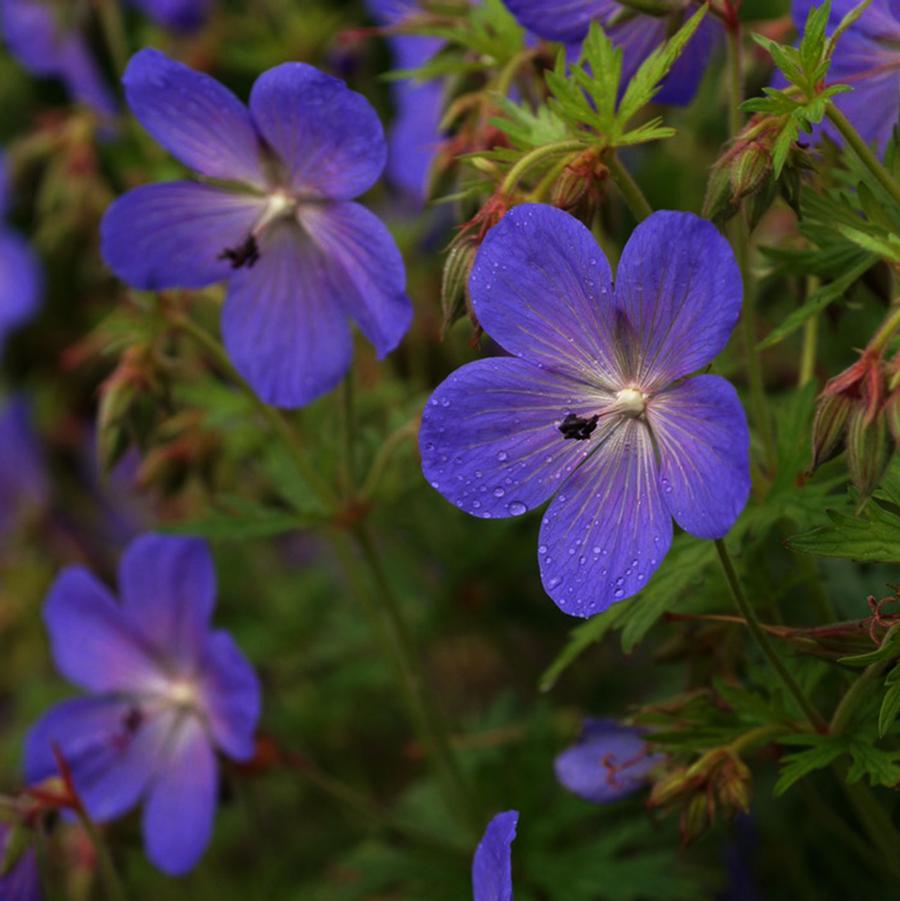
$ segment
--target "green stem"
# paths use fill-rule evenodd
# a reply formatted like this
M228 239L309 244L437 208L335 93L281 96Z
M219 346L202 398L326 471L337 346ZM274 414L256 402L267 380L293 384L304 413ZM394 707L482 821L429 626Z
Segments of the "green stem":
M900 304L898 304L894 310L890 312L868 345L866 349L880 354L893 336L900 328Z
M126 901L126 895L107 844L102 835L81 804L77 804L75 811L80 823L88 836L96 854L101 878L108 901Z
M282 413L262 401L251 387L234 368L224 348L217 339L188 317L180 314L172 317L173 324L190 336L205 349L219 367L227 373L230 380L242 390L257 410L267 421L288 449L300 473L324 506L330 509L336 505L335 494L321 478L309 461L307 453L295 432Z
M499 94L504 97L508 94L514 78L523 64L535 57L537 51L533 48L526 48L513 56L502 69L497 79L495 90Z
M364 525L352 530L357 547L376 587L377 595L372 592L370 586L359 584L355 578L357 562L347 547L343 536L337 536L336 545L344 569L348 575L372 625L393 665L416 729L436 770L447 804L473 832L479 828L480 822L470 790L455 757L446 726L435 698L431 696L411 634L400 604L393 590L374 542Z
M757 329L755 307L755 287L750 269L750 235L745 215L742 209L735 218L732 228L732 244L741 274L744 292L741 320L741 336L747 368L751 409L755 425L762 442L767 466L771 469L775 466L776 452L774 436L766 402L765 391L760 360L757 348ZM733 28L726 29L729 78L729 125L731 138L735 139L741 130L743 122L741 108L744 97L742 66L742 35L740 24L736 23Z
M892 665L894 661L879 661L868 666L845 693L835 710L830 723L829 730L831 734L838 735L844 732L852 719L860 700L868 693L874 682L878 682L888 666Z
M528 201L536 203L542 202L545 195L553 186L564 170L573 160L577 158L577 155L571 155L563 158L551 167L538 183L528 196Z
M395 453L402 444L408 440L415 439L419 429L419 417L417 416L391 434L383 441L359 492L360 500L367 501L372 499Z
M716 539L715 544L722 567L738 610L745 620L750 631L759 648L813 727L820 732L828 731L828 724L813 706L782 661L766 633L762 628L754 610L743 591L727 548L721 539Z
M340 479L342 492L345 498L351 498L355 490L355 431L353 423L354 414L353 380L353 371L352 366L341 385L339 394L340 444L341 451L340 470Z
M803 332L803 339L798 380L798 387L802 388L814 379L819 328L818 316L814 315L804 323Z
M129 55L127 36L123 21L119 0L99 0L99 12L101 28L106 44L118 74L122 74L128 65Z
M653 212L652 208L637 183L618 158L614 150L605 161L615 182L628 207L637 220L641 221L649 217Z
M531 167L551 157L584 149L585 145L582 141L574 140L568 140L549 144L538 147L526 154L510 169L501 186L500 193L508 196L515 188L520 180Z
M892 872L895 878L900 875L900 837L890 816L877 801L866 784L860 781L850 783L846 781L846 768L836 764L834 768L848 800L868 833L874 847L878 848L883 864Z
M833 103L829 103L827 109L827 116L831 121L862 162L891 197L896 205L900 205L900 186L859 134L851 123Z

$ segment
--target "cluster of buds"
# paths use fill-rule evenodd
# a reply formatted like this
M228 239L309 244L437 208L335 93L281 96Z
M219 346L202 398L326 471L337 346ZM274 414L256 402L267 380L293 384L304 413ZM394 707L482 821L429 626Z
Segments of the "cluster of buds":
M469 289L469 280L478 250L486 234L508 211L510 204L502 194L496 193L490 197L474 217L462 225L459 232L450 244L442 275L441 305L442 309L442 337L455 322L467 314L475 329L476 341L481 332L472 304Z
M728 746L713 749L705 753L692 765L674 770L655 783L647 804L650 809L680 809L680 831L683 842L687 844L700 837L715 821L718 815L730 817L749 809L750 770L737 753Z
M771 205L779 188L789 204L796 208L799 189L799 172L809 166L805 152L799 145L794 145L777 182L774 178L774 146L783 126L783 117L757 115L752 118L713 166L704 204L703 215L721 225L735 215L744 205L751 228L755 226Z
M827 383L819 399L813 425L811 472L846 448L849 474L860 495L860 500L865 501L877 486L900 442L900 351L888 360L884 354L884 348L895 328L900 327L900 310L892 314L864 351L857 362Z
M579 155L567 165L554 185L551 196L551 204L568 212L590 226L601 203L603 186L608 176L608 170L601 160L601 150L592 146Z

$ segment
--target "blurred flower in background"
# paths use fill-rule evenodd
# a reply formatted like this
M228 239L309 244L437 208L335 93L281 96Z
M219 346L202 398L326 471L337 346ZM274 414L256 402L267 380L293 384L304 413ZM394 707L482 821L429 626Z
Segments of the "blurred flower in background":
M205 21L211 9L213 0L130 0L131 4L140 9L163 26L178 31L191 31L201 26Z
M835 104L847 117L865 140L876 145L882 154L900 115L900 6L893 0L874 0L857 22L850 26L837 44L827 78L828 84L848 84L853 90L834 97ZM826 32L831 34L845 16L858 5L852 0L833 0ZM793 0L792 15L797 28L802 32L808 15L814 6L822 6L812 0ZM827 123L823 127L828 135L840 142L841 138L834 127ZM777 79L776 84L783 85L784 79Z
M26 777L32 785L57 775L56 748L71 771L75 786L90 816L100 822L122 816L143 799L143 828L148 857L159 869L176 876L194 867L210 840L219 784L215 749L238 761L252 757L261 696L255 672L228 633L210 629L216 582L212 559L204 541L146 534L131 544L122 557L119 574L121 604L82 566L63 570L50 590L44 612L56 665L62 674L90 694L55 705L33 728L26 742Z
M5 874L0 876L0 897L5 901L41 901L42 895L36 857L34 849L28 849L16 860ZM0 860L4 860L8 852L8 843L13 834L13 829L0 821Z
M17 395L0 402L0 509L0 543L5 534L33 513L42 510L47 502L50 490L47 477L43 452L31 425L28 404L23 396Z
M622 82L623 89L647 57L672 34L672 15L647 15L634 12L632 8L611 0L568 0L562 3L549 3L544 0L503 0L521 24L541 38L566 43L575 53L587 34L592 22L600 23L610 38L623 51ZM689 104L696 93L713 52L723 39L722 23L708 15L700 26L683 54L675 64L655 98L658 103L681 105Z
M5 159L0 155L0 356L8 335L11 331L27 322L37 310L41 298L43 279L39 261L28 243L1 220L8 211L10 203L7 165Z
M139 187L120 198L109 208L101 227L103 256L115 273L130 285L150 291L173 287L195 288L227 280L230 287L222 314L223 339L234 364L264 401L282 407L300 407L337 386L352 361L352 339L348 319L354 319L381 357L394 349L410 325L413 307L405 293L405 267L398 248L384 224L366 208L350 201L373 185L385 165L386 147L381 123L367 100L340 81L302 63L286 63L261 75L252 89L249 110L223 84L147 48L134 56L123 79L129 104L146 129L182 162L204 176L243 184L242 191L185 181Z
M558 779L563 786L578 796L594 803L607 803L629 795L645 784L647 775L664 758L649 752L642 730L626 726L611 720L586 718L579 742L556 757L554 768Z

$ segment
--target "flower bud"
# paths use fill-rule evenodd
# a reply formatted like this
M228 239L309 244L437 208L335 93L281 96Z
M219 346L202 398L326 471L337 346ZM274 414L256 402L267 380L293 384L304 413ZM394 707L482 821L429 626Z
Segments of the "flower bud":
M466 237L452 245L445 262L442 277L441 298L442 316L441 339L445 338L452 325L466 314L467 309L471 307L469 296L468 282L478 248L474 241Z
M845 394L827 395L823 394L818 402L813 423L813 432L812 437L813 453L809 471L813 472L821 465L836 456L843 448L843 441L848 417L853 406L853 400Z
M692 797L683 810L680 821L680 832L683 843L688 844L700 837L709 827L712 821L714 813L714 802L705 792Z
M857 402L849 414L847 433L848 468L851 479L859 491L861 503L868 499L886 470L892 456L893 444L888 427L887 416L882 409L870 422L866 405Z
M16 823L9 828L6 838L5 845L2 850L2 858L0 858L0 880L12 871L30 846L28 831L22 823ZM4 827L0 823L0 836L4 830Z
M900 450L900 389L896 389L889 397L884 406L884 415L887 423L888 429L894 442L896 450Z

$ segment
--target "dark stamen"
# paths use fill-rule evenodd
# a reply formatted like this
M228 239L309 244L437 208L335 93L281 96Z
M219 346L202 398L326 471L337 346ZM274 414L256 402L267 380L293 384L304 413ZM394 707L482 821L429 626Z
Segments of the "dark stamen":
M220 253L218 258L229 260L233 269L237 269L246 265L250 269L258 261L260 257L258 245L255 236L251 234L247 237L243 243L233 248L227 248Z
M580 417L572 413L568 413L559 426L559 430L565 439L588 440L596 428L600 416L596 414L589 418Z

